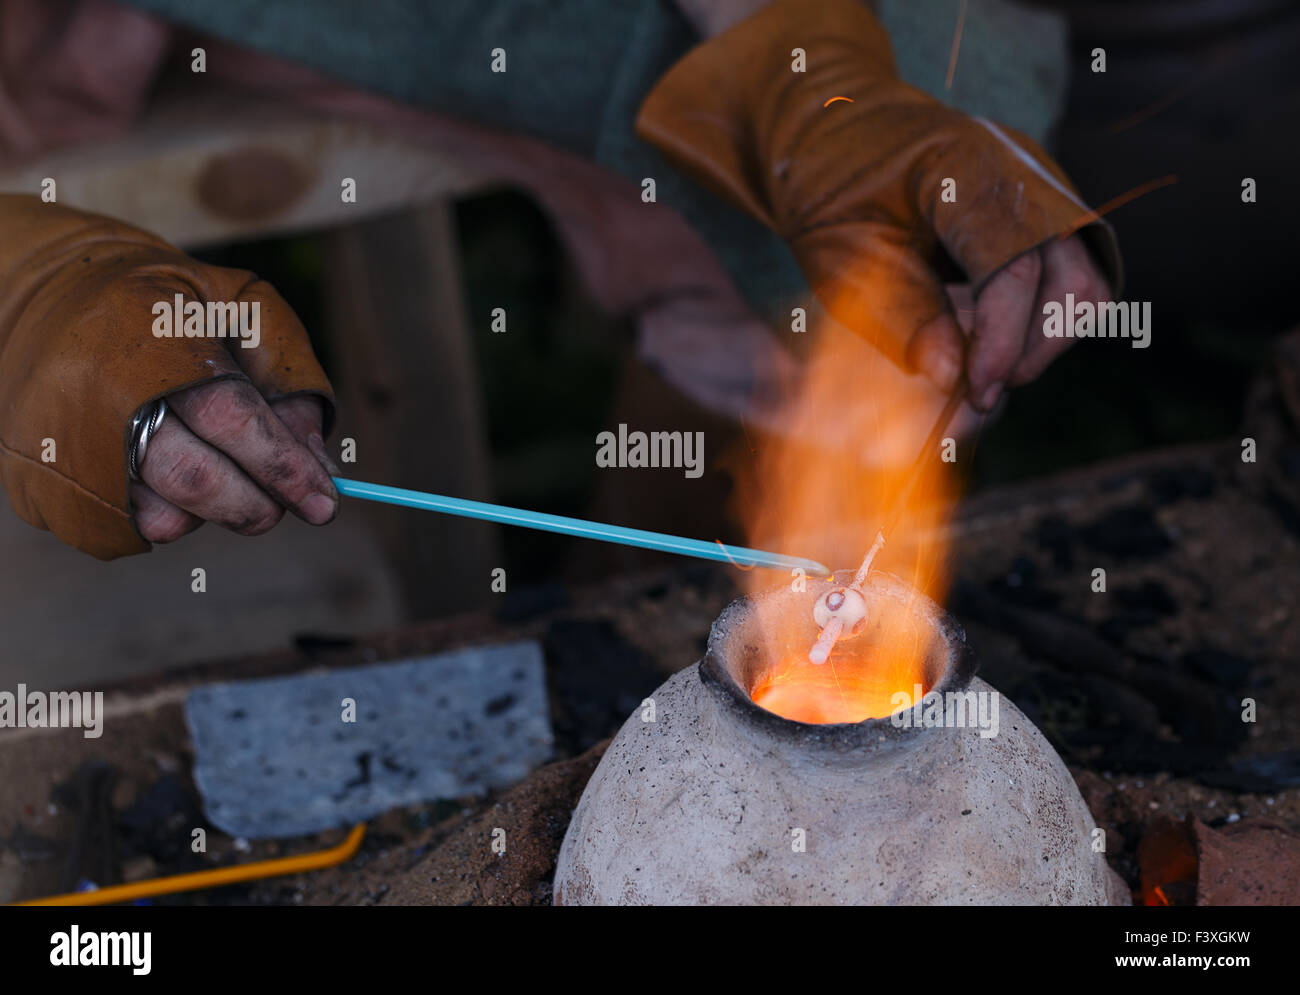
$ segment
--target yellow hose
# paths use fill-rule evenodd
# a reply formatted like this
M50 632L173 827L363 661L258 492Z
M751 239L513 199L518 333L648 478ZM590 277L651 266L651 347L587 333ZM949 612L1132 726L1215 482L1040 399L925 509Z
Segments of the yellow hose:
M91 891L70 893L16 903L21 906L92 906L131 901L135 899L214 887L244 881L315 870L340 864L351 858L359 847L365 834L365 823L354 826L344 841L334 847L305 854L204 871L181 874L108 887Z

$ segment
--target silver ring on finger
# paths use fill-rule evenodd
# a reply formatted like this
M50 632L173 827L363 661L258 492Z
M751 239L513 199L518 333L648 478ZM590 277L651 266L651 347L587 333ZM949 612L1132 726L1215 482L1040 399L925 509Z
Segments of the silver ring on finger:
M164 399L159 399L150 405L143 406L132 419L131 430L131 439L128 452L128 467L130 479L139 480L149 441L163 421L167 409Z

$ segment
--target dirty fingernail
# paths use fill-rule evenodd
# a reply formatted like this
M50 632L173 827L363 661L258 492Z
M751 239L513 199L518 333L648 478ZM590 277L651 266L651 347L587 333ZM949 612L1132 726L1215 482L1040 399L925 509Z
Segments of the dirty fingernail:
M334 517L337 506L337 502L323 494L313 494L301 503L300 509L305 519L313 525L322 525L328 522Z
M1004 386L1003 382L999 381L988 387L981 397L979 402L979 406L982 410L987 411L991 409L996 403L1003 390Z

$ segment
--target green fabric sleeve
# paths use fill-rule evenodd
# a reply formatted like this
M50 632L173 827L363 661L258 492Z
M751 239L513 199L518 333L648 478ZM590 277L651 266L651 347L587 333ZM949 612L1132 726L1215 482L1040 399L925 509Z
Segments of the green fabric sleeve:
M658 201L676 207L712 246L746 298L762 314L775 319L808 293L794 260L779 238L674 170L632 131L638 106L662 73L698 39L670 0L303 0L125 0L129 5L244 46L312 67L337 79L402 102L533 135L605 165L633 179L655 177ZM877 11L892 37L900 73L906 81L964 110L1006 123L1044 142L1063 103L1066 68L1065 30L1061 18L1002 0L969 0L952 88L945 86L961 0L877 0ZM492 72L492 52L505 51L506 72Z

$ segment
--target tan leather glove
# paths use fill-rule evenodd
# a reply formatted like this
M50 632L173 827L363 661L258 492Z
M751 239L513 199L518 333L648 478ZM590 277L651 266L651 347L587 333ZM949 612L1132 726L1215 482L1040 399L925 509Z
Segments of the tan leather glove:
M917 330L949 310L943 284L956 262L977 295L994 273L1022 253L1082 228L1117 293L1121 267L1114 232L1082 203L1062 171L1031 141L1007 128L954 111L897 78L887 33L861 0L779 0L685 55L658 83L641 107L636 130L681 169L774 229L788 242L812 288L837 320L869 340L904 368L912 367L907 348ZM793 49L806 52L806 72L792 71ZM943 201L947 179L956 201Z
M201 264L153 235L114 220L15 195L0 195L0 479L16 512L30 524L53 532L63 541L104 560L150 549L133 526L127 465L128 430L132 415L145 404L184 388L222 379L246 379L268 400L299 394L318 395L332 408L332 391L297 317L276 291L251 273ZM171 301L178 292L188 300L261 302L260 344L245 349L238 339L155 337L153 306ZM46 438L54 441L54 461L45 463Z

